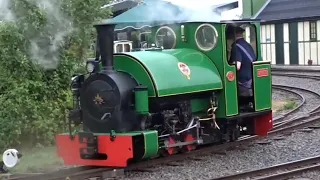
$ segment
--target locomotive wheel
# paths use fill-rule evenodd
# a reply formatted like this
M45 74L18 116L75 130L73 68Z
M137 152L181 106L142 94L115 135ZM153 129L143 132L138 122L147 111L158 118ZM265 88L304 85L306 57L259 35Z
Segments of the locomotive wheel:
M169 155L172 155L176 153L176 148L172 147L171 148L167 148L167 151ZM176 143L174 139L170 137L169 140L169 141L168 145L172 145Z
M189 152L196 149L197 146L194 144L189 144L191 145L186 145L184 148L186 152ZM184 142L191 142L195 140L191 134L188 134L186 135L184 140L186 141Z
M175 147L171 147L163 149L163 151L161 151L161 155L165 157L166 156L172 155L177 153L177 148ZM176 143L174 139L172 137L168 137L170 138L163 143L166 145L172 145Z

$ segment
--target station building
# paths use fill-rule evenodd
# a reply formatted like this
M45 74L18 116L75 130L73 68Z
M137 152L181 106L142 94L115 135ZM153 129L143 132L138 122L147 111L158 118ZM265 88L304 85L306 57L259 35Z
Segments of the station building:
M320 0L267 0L257 13L252 17L254 18L262 20L261 25L261 35L262 57L266 60L271 60L272 64L283 65L320 65Z

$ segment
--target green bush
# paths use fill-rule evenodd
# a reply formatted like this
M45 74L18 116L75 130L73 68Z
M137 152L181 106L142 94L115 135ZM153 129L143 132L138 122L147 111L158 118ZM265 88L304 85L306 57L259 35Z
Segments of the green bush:
M87 56L88 49L94 33L92 26L93 21L106 17L110 14L109 10L101 9L102 4L101 0L84 0L80 1L64 0L57 0L53 2L56 4L51 4L54 8L45 4L50 9L58 8L60 14L64 14L64 22L58 18L54 18L49 15L46 8L42 9L38 4L44 2L48 3L52 1L22 0L12 0L9 8L14 12L14 20L6 22L0 22L0 102L1 106L0 113L0 148L5 148L9 146L27 143L35 144L40 143L44 145L52 143L54 139L55 134L66 130L66 121L67 109L71 107L72 103L72 98L70 90L70 83L71 75L79 71L83 71L83 63ZM60 32L66 32L63 37ZM79 16L82 12L83 16Z
M57 69L49 71L45 71L42 67L32 62L28 55L26 47L27 41L21 33L18 27L11 23L2 23L0 26L0 80L0 104L2 105L0 111L0 121L1 127L0 140L0 146L6 146L18 143L22 141L37 142L39 141L47 143L51 142L56 132L63 127L67 107L70 105L71 97L69 89L70 77L73 70L73 65L65 57L61 56L60 64Z

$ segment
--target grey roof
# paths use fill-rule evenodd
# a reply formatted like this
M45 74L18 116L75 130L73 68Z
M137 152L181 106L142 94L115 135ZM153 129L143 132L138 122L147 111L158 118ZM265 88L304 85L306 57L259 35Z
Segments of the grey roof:
M293 19L311 17L315 17L320 16L320 0L271 0L264 8L256 18L265 21L271 21L282 20Z
M142 0L112 0L114 1L110 1L110 3L103 6L102 8L106 8L111 7L113 12L115 12L121 10L129 9L134 7L139 4Z

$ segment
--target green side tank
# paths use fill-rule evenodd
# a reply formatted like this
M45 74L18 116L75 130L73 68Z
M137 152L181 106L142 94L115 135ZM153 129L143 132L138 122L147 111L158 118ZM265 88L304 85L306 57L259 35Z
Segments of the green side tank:
M117 71L121 71L129 73L137 80L139 84L142 84L148 87L148 91L149 97L161 97L168 96L191 93L207 91L219 90L223 88L221 78L215 64L204 54L196 50L186 49L155 50L151 51L129 52L121 54L116 54L114 58L114 66Z

